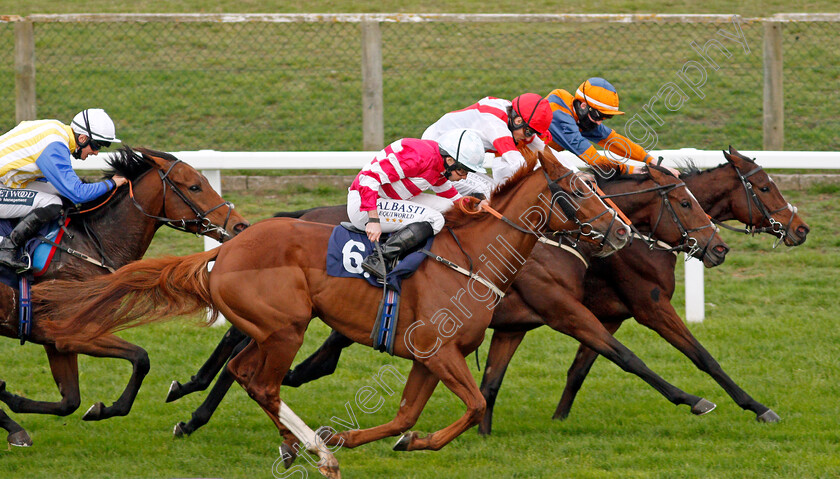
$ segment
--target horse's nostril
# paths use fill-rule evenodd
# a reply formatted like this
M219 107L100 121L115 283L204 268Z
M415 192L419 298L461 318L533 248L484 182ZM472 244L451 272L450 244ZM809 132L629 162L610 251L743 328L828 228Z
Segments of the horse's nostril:
M616 233L619 238L622 239L627 236L627 229L622 227L616 230Z
M728 247L721 245L719 245L714 248L714 249L716 252L722 255L724 255L728 252L729 248L726 248Z
M803 225L797 228L797 233L801 236L806 236L809 232L810 231L808 227Z
M238 233L243 231L251 225L248 223L239 223L235 225L233 229Z

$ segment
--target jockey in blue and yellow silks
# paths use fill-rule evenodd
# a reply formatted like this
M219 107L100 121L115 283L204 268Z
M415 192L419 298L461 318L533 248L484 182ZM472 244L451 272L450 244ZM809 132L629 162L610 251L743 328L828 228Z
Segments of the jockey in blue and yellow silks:
M633 172L633 167L625 164L625 159L632 159L648 164L654 159L640 146L628 138L603 125L602 121L625 113L619 110L619 98L615 88L603 78L593 77L582 83L573 96L567 90L557 89L548 94L547 99L552 110L552 121L549 130L552 140L547 144L555 150L568 150L599 171L602 175L609 176L615 171L625 174ZM616 155L613 157L602 156L594 146L593 142Z
M93 183L84 183L73 170L71 159L75 158L83 160L116 142L114 123L103 109L87 109L77 114L69 126L55 120L24 121L0 137L0 218L21 218L10 234L0 240L0 264L18 271L27 269L32 266L18 256L18 251L28 240L36 235L40 228L59 216L62 206L61 195L77 204L90 201L126 183L126 178L116 174L109 180Z

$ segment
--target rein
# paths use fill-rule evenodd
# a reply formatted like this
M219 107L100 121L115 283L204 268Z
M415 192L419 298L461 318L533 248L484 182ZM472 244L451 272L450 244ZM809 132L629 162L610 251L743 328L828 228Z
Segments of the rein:
M668 252L686 252L686 258L695 256L700 252L700 258L705 257L710 242L706 242L705 247L701 248L696 239L688 234L712 227L712 237L718 230L711 221L707 225L690 229L685 228L675 211L667 195L674 189L685 186L684 181L670 185L658 185L654 187L641 190L605 195L604 198L610 198L633 195L651 192L657 192L661 199L661 205L657 219L648 236L637 230L634 225L629 225L634 232L633 236L641 239L648 244L651 251L655 249ZM664 243L654 238L654 234L660 223L665 209L669 211L682 236L681 242L677 246L662 248Z

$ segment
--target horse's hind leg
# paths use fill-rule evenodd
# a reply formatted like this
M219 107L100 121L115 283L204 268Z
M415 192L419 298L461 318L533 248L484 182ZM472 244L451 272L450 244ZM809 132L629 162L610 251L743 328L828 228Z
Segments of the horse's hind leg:
M142 348L112 335L97 336L94 340L85 342L78 341L61 341L57 343L57 348L62 352L69 352L97 357L104 357L125 359L132 364L132 373L128 383L122 394L112 405L107 407L101 402L92 405L84 415L82 420L95 421L117 416L124 416L129 413L143 380L150 368L150 364L147 352Z
M66 416L77 410L80 404L80 399L78 375L77 355L73 353L60 353L51 345L44 345L54 380L63 399L56 402L38 401L15 395L6 391L4 382L0 381L0 401L5 402L14 413L28 413Z
M440 380L419 362L415 361L404 387L398 412L394 419L387 423L368 429L346 431L335 435L329 440L327 444L351 448L387 437L399 435L409 429L414 425L428 400Z
M233 357L235 349L241 350L244 345L238 346L244 340L251 340L246 335L234 327L230 327L211 355L198 371L189 381L183 384L176 380L172 381L166 398L166 402L171 402L194 392L204 390L209 386L214 378L224 366L229 359Z
M8 432L7 439L9 445L23 447L28 447L32 445L32 440L26 431L6 414L1 408L0 410L0 427Z
M480 390L486 401L486 409L478 430L480 434L487 435L491 434L493 408L507 368L514 353L526 335L526 331L510 332L495 330L492 337Z
M297 330L293 327L281 328L275 331L258 345L256 341L252 341L228 363L228 369L236 380L261 407L272 420L296 454L299 448L298 441L302 442L306 449L320 457L318 464L319 470L324 476L332 478L341 478L337 461L322 439L303 422L279 396L280 384L303 340L303 329Z
M552 419L558 419L563 420L567 418L569 414L575 398L595 361L599 357L598 353L583 344L580 344L575 357L567 372L567 379L563 392ZM609 333L614 335L617 330L620 326L622 322L611 322L609 323L602 323Z
M175 437L180 437L191 434L208 422L235 380L227 367L221 371L216 382L208 395L203 402L193 413L191 419L188 423L180 422L175 425L173 433ZM237 344L230 356L234 357L252 341L249 337Z
M285 386L298 387L301 385L324 376L330 375L334 372L343 349L353 344L353 341L340 333L333 330L326 340L315 352L293 369L286 374L282 384Z
M418 434L413 432L403 435L394 447L395 450L439 450L465 431L479 423L484 413L486 403L477 386L463 356L453 343L449 343L432 356L423 360L425 366L465 403L467 410L463 416L445 428L421 438Z

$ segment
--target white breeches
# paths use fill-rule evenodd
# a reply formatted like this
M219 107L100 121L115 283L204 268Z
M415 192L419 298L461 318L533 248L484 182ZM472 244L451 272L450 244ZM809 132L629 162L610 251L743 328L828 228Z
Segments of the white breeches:
M384 233L390 233L403 228L406 224L426 221L431 224L435 234L439 233L444 224L443 213L453 205L452 201L435 195L427 194L421 194L409 200L397 200L386 198L377 198L377 209L381 228ZM347 207L348 216L353 225L363 231L368 219L368 213L360 211L361 199L358 191L352 190L348 192Z
M24 189L9 188L4 186L0 186L0 218L19 218L25 216L33 210L54 204L62 204L61 198L58 195L58 191L50 184L43 182L36 181L31 183Z

